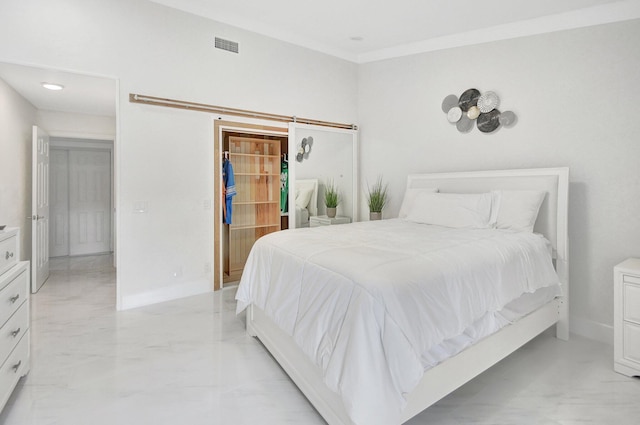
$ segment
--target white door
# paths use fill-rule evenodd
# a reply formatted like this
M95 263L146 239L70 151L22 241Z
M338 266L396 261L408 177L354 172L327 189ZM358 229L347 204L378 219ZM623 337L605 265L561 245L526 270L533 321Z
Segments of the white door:
M32 147L32 241L31 272L31 292L36 293L49 276L49 135L37 126L33 126Z
M317 179L319 188L316 203L318 215L326 215L326 210L324 199L325 187L332 182L338 191L339 199L337 210L337 216L349 218L351 222L358 221L358 194L360 189L358 178L358 135L356 130L293 123L289 123L289 143L288 150L289 156L288 169L289 185L289 228L310 226L301 219L308 214L296 206L296 180Z
M109 151L95 150L70 150L69 156L69 255L80 255L110 252L111 218L111 155Z

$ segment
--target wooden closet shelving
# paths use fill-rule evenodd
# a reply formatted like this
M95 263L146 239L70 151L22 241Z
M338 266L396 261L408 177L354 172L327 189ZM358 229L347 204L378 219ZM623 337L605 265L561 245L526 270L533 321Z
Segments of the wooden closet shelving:
M267 234L281 229L280 206L280 151L281 141L277 139L260 138L248 136L229 136L228 145L229 159L233 166L237 194L232 201L233 212L232 217L232 223L228 228L228 260L225 265L225 280L230 281L239 279L252 246L257 239Z

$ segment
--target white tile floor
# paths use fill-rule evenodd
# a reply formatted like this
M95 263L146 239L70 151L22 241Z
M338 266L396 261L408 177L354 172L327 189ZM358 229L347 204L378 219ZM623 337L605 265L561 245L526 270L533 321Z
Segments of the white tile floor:
M32 299L32 370L21 382L0 417L0 425L72 425L133 424L236 425L325 424L320 417L259 343L244 333L243 317L235 317L234 288L124 312L115 312L115 274L110 265L111 256L53 260L51 278ZM632 425L640 422L640 380L627 378L612 371L612 347L576 337L566 343L546 334L539 337L510 357L410 421L410 425L471 424L603 424Z

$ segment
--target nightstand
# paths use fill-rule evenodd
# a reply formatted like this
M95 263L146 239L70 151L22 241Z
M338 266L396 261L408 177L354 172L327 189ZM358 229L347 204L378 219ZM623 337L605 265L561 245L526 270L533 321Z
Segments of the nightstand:
M337 216L333 218L329 218L326 214L321 216L314 216L310 217L310 227L315 227L332 225L341 224L346 224L351 222L351 219L349 217L341 216Z
M640 376L640 259L630 258L614 267L614 371L629 376Z

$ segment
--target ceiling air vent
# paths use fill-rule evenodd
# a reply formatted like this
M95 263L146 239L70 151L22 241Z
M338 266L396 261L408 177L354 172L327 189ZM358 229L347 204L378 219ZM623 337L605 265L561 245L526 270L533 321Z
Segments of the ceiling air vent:
M227 40L217 37L215 37L215 48L216 48L228 51L235 53L239 53L239 47L238 43L233 41Z

